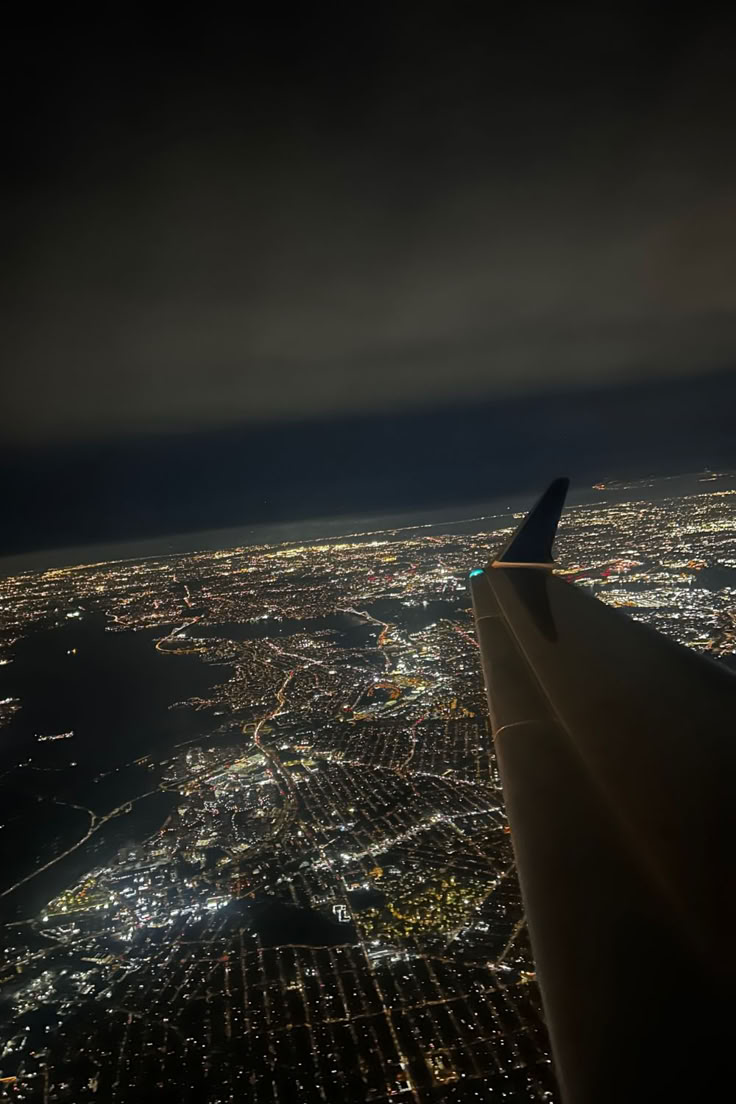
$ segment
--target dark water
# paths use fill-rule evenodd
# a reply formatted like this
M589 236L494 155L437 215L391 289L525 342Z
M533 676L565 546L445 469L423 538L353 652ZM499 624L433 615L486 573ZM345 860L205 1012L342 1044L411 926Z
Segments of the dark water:
M28 918L36 915L49 900L84 876L89 871L112 860L123 845L143 840L158 830L179 800L175 793L161 791L142 798L133 804L131 811L110 820L90 840L43 872L0 900L0 922ZM86 823L81 830L70 834L64 843L64 849L85 833ZM38 846L37 833L29 830L28 834ZM36 862L28 864L21 874L36 866ZM51 830L59 833L55 823L50 822ZM12 880L4 874L3 880L6 884Z
M447 600L433 600L417 605L408 606L398 599L382 599L359 607L374 617L384 622L395 624L412 633L420 631L442 619L459 620L461 611L469 609L471 600L469 594L462 594Z
M736 588L736 569L718 566L704 568L696 576L698 586L715 591L719 591L729 587Z
M223 638L238 641L287 637L301 633L332 632L337 646L355 648L371 646L381 631L381 625L352 613L335 613L323 617L307 619L272 619L241 623L226 623L204 626L198 625L192 629L192 637ZM461 611L467 609L470 603L468 594L446 600L436 600L409 606L399 599L381 599L377 601L357 603L356 609L382 622L392 623L411 632L418 631L441 619L456 619Z
M67 623L61 628L34 632L16 645L13 663L0 669L0 697L20 697L22 708L0 732L0 844L3 856L0 889L13 884L26 873L62 853L86 831L90 818L83 811L70 808L68 803L80 804L100 814L156 788L159 773L130 763L143 755L165 755L174 745L206 732L213 723L208 713L168 707L193 695L201 696L228 675L228 668L204 664L197 656L165 655L154 648L155 632L106 632L104 618L96 616ZM132 812L111 822L85 846L0 904L39 905L125 842L154 832L169 812L171 795L155 794L136 803ZM39 743L35 735L72 731L73 738Z
M14 662L0 669L0 697L20 697L22 708L2 731L0 742L0 770L30 757L36 767L66 769L73 760L80 771L97 773L121 765L191 737L203 723L189 710L168 710L172 703L194 695L201 695L228 675L225 668L208 665L195 656L165 654L154 649L155 632L106 632L103 616L90 616L56 629L31 633L14 648ZM37 743L36 734L52 734L74 729L74 739Z

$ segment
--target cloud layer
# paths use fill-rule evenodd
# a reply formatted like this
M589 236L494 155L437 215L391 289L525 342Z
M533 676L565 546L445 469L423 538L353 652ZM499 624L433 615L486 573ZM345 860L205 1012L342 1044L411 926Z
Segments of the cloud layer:
M583 24L558 14L548 25L471 28L430 16L422 30L414 25L314 28L307 48L298 25L285 43L267 27L256 29L244 53L217 55L206 41L199 55L164 55L154 46L133 71L119 47L42 86L18 120L16 175L7 186L6 207L12 220L4 267L11 313L6 326L3 435L8 442L58 441L408 409L711 371L731 366L736 356L736 202L733 181L731 60L718 27L639 22L635 27L602 12Z

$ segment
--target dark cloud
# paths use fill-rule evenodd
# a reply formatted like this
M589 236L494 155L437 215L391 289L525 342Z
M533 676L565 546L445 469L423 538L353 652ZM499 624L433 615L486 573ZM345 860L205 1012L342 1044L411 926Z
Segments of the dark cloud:
M526 395L707 373L732 366L736 349L736 210L734 171L732 57L726 28L696 13L561 10L558 5L475 21L443 4L393 11L371 6L348 20L330 10L254 18L245 30L202 28L196 48L171 41L171 34L100 26L96 47L58 50L53 39L19 38L10 95L14 115L4 209L9 222L3 270L8 292L2 435L15 445L92 440L293 420L355 417Z

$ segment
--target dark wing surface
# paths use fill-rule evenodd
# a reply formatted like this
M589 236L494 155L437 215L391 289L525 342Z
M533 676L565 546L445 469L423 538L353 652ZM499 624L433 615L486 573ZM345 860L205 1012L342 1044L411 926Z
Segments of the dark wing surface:
M733 1095L735 1078L736 936L736 679L725 668L678 645L593 598L545 569L564 494L557 480L552 496L544 496L500 558L469 578L493 731L528 923L561 1092L566 1104L621 1104L716 1100Z

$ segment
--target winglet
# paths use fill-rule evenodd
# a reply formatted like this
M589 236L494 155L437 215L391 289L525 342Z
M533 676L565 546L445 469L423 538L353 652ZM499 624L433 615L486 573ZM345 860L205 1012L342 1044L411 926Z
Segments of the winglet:
M493 558L489 566L494 567L534 567L551 568L553 563L552 547L569 485L569 478L559 478L553 481L522 522L503 551Z

